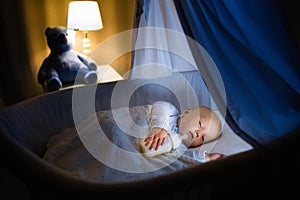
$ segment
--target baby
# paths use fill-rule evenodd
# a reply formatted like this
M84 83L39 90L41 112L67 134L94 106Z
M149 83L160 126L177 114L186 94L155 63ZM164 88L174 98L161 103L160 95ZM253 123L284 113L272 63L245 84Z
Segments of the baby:
M145 144L150 150L153 149L157 150L165 141L171 131L178 130L178 134L186 137L183 139L183 143L188 147L197 147L207 142L217 139L221 134L221 123L219 117L210 108L203 106L198 107L200 108L188 109L184 110L181 115L173 104L163 101L156 101L152 106L149 119L149 124L150 132L149 136L144 139ZM205 154L204 161L208 161L218 159L225 156L224 154L218 153L214 153L210 154Z

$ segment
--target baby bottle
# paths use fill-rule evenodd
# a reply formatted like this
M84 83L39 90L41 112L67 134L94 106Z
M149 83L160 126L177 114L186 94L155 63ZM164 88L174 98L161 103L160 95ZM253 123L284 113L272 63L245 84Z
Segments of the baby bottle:
M141 142L141 148L142 152L145 157L153 157L162 154L170 152L174 149L178 148L185 137L173 132L170 132L163 145L159 146L157 150L153 149L149 150L149 145L145 147L145 143L143 139Z

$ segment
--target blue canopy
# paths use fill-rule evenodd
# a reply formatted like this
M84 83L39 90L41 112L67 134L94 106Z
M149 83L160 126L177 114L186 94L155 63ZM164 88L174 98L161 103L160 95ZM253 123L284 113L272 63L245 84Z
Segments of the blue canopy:
M284 1L264 0L232 0L228 1L212 0L192 0L186 1L174 0L175 5L184 30L187 35L191 37L204 47L213 59L217 66L221 74L226 90L228 112L240 129L259 142L263 144L267 143L287 134L300 126L300 58L297 44L285 12Z

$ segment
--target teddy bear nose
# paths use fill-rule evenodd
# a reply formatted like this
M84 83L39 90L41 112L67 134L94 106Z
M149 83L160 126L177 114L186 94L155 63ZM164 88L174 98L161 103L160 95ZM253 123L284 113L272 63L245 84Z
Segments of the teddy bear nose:
M60 34L59 33L58 38L60 42L61 44L62 42L62 44L66 42L66 38L65 34Z

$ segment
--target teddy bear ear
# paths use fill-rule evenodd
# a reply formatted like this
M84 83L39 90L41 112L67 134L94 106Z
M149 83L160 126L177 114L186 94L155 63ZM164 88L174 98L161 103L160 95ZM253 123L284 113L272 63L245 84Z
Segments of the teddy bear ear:
M48 27L45 29L45 34L47 37L49 33L51 29L52 28Z

